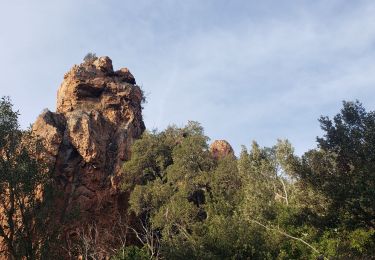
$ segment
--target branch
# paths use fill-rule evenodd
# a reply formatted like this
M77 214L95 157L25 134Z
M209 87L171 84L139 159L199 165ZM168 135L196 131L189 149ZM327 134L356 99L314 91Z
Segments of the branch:
M285 197L286 205L289 205L288 198L288 194L287 193L285 184L283 180L282 181L282 177L279 178L282 184L285 196L284 199Z
M2 237L5 241L8 247L11 248L12 246L12 242L8 236L6 234L2 226L0 224L0 237Z
M137 238L142 244L143 246L147 246L148 249L150 254L150 258L151 260L154 256L157 260L158 259L159 253L159 248L160 242L159 238L154 233L151 227L149 227L145 226L141 221L140 223L144 232L143 234L142 234L132 227L130 226L126 226L132 231L133 231ZM155 237L156 236L156 241L154 241Z
M250 221L256 224L261 226L267 230L271 230L276 231L281 234L287 237L298 241L304 244L310 248L315 252L322 255L317 249L302 239L294 236L290 235L283 231L282 230L267 226L255 220L251 219L250 220ZM324 259L326 259L328 260L325 256Z

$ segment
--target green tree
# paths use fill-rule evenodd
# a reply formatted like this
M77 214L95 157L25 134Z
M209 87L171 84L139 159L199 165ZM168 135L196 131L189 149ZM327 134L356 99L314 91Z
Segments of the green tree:
M244 147L239 157L213 158L208 149L208 138L204 136L202 127L196 123L190 123L184 128L171 127L162 132L146 132L142 138L134 143L131 160L124 166L124 188L132 191L130 197L131 210L141 219L141 226L146 227L142 241L157 241L148 253L153 257L160 256L169 259L314 259L318 258L349 259L372 259L375 242L374 217L375 113L365 111L359 102L344 102L344 109L331 120L325 116L320 119L321 125L326 134L318 140L318 148L307 152L300 158L294 155L290 142L280 140L271 148L261 147L254 141L249 151Z
M0 238L6 246L6 256L12 259L36 259L38 254L42 251L38 235L37 227L40 223L35 215L36 211L41 211L41 206L43 202L42 192L44 188L44 184L48 181L48 169L30 154L37 152L39 145L33 138L29 132L20 130L18 123L18 112L13 111L12 105L9 98L3 97L0 102L0 213Z
M278 140L277 144L271 148L262 148L254 141L249 153L244 146L238 161L238 166L240 174L243 179L243 200L239 208L240 213L243 219L247 221L249 230L259 238L261 242L257 245L249 236L248 240L256 253L252 257L258 259L290 259L311 258L319 256L320 252L314 244L315 234L315 230L303 221L299 216L303 210L300 206L299 201L300 194L298 176L296 172L296 168L300 163L299 158L294 155L292 145L286 140Z
M303 163L305 168L301 173L301 177L330 200L329 211L329 215L333 224L344 223L352 228L360 227L375 228L375 202L374 204L375 193L375 112L366 112L362 104L358 102L343 102L343 107L340 113L335 116L332 120L327 117L321 117L319 121L325 134L322 138L318 138L319 150L313 150L307 153L304 157Z
M134 180L135 185L130 197L131 209L144 221L143 225L152 228L159 238L160 242L160 251L163 257L171 259L220 259L233 256L242 257L252 256L255 248L243 243L245 238L250 237L247 227L248 223L244 223L236 212L238 205L241 200L242 181L238 171L236 158L232 155L216 160L208 150L208 138L204 135L202 127L194 122L189 122L187 126L182 128L171 127L162 132L145 133L143 137L134 143L131 160L124 165L124 173L125 187L129 187L128 180Z
M322 129L325 133L323 137L318 138L318 149L311 150L304 154L300 164L295 171L298 176L300 189L299 204L302 210L300 216L309 226L317 231L315 237L316 243L322 252L328 257L351 259L355 258L368 259L373 257L373 249L375 242L374 224L375 208L374 200L375 196L375 158L374 154L375 144L375 113L366 111L360 102L343 102L343 107L340 112L331 119L327 117L321 117L319 121Z

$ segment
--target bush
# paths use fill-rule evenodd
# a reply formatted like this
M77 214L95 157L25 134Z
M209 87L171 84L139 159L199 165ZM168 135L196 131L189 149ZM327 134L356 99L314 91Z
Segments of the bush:
M145 249L134 246L126 246L128 247L124 247L121 249L119 251L116 255L111 258L113 260L143 260L150 259L150 257L146 250Z
M83 60L84 60L85 63L91 63L97 59L97 57L95 53L90 52L86 54Z

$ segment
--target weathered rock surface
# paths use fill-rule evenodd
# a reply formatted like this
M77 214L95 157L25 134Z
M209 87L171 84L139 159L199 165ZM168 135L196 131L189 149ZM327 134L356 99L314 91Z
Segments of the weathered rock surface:
M227 141L223 140L215 140L210 146L210 151L212 154L214 158L219 159L217 158L222 158L228 156L234 156L234 152L232 147L231 146Z
M123 162L129 158L130 153L129 149L133 141L141 135L145 128L141 114L143 94L129 70L124 68L117 71L113 71L112 62L108 57L101 57L92 61L76 65L65 75L57 96L57 109L55 113L48 111L42 113L33 125L33 132L44 140L46 150L45 155L53 167L58 187L63 193L62 199L57 203L60 222L66 222L70 214L78 208L80 217L78 222L73 221L66 227L66 234L74 234L73 230L85 224L95 223L98 228L109 231L120 217L122 209L126 208L127 201L123 199L124 195L120 191L118 185L119 176ZM110 235L106 236L99 238L103 240L111 240Z

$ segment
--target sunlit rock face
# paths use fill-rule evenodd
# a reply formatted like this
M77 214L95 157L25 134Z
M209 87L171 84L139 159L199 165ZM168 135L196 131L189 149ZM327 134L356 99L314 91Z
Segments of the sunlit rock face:
M53 168L58 187L63 192L63 198L56 202L60 216L60 221L64 222L68 215L77 208L80 212L80 222L73 222L66 228L66 232L74 236L74 230L86 223L93 223L102 230L109 230L120 216L122 210L126 210L127 204L118 186L122 164L130 157L130 147L134 140L142 134L145 128L141 112L142 108L143 94L129 70L124 68L117 71L113 70L111 58L105 57L100 57L75 66L66 74L57 94L57 112L46 111L41 114L33 125L33 132L44 140L45 148L45 154ZM117 234L107 234L100 238L104 241Z
M219 159L219 158L223 158L227 156L234 156L234 152L233 149L229 143L225 140L215 140L210 146L210 151L214 158Z

